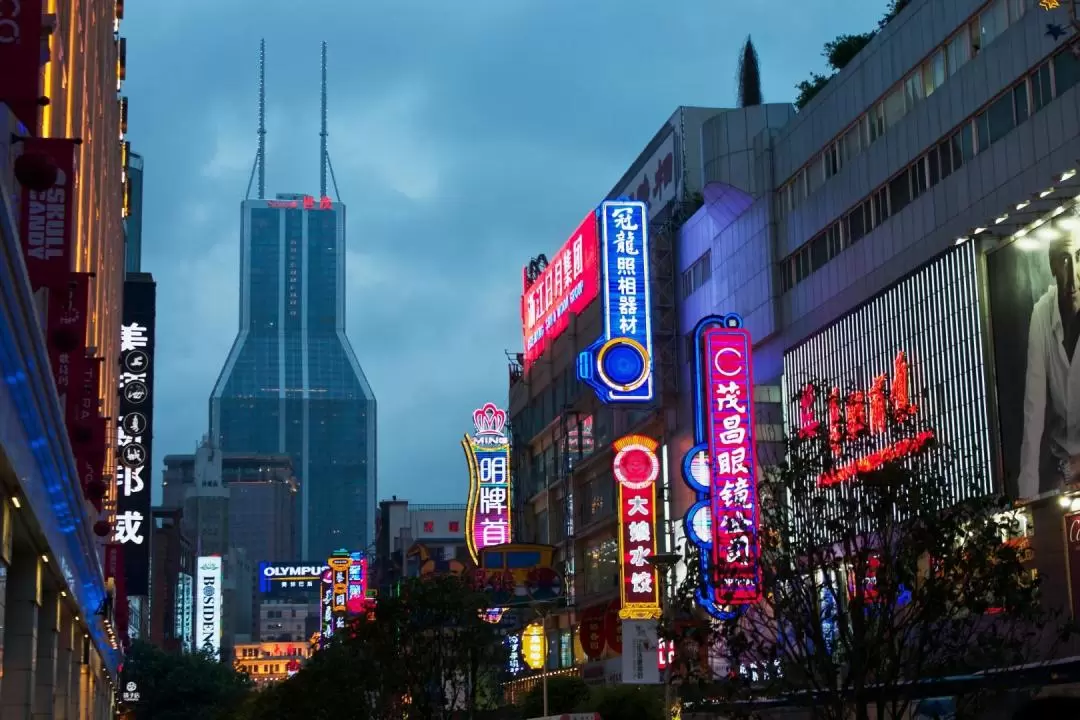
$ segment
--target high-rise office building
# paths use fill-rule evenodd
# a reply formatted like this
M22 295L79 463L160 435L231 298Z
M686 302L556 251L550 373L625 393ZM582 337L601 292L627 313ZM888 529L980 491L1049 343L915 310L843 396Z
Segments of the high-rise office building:
M327 197L325 43L323 49L323 116L320 196L284 195L265 200L264 127L261 113L257 156L258 198L241 203L240 329L210 399L210 432L222 451L290 455L300 483L298 511L300 557L326 557L339 548L365 549L373 538L376 489L376 400L345 334L345 206Z
M130 151L130 143L124 143L124 157L126 178L125 215L124 219L125 239L125 269L128 273L141 271L142 246L143 162L142 156Z

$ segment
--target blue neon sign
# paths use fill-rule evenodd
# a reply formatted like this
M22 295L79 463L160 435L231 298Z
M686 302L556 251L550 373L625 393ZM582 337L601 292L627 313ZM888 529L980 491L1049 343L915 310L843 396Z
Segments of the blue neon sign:
M651 401L654 397L651 325L648 219L646 202L617 200L604 202L600 208L603 290L604 335L578 355L578 377L594 389L604 403L638 403Z

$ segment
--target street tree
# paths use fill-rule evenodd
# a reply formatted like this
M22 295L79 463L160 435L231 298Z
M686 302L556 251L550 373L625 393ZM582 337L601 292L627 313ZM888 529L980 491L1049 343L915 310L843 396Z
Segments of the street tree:
M471 585L467 577L436 575L403 581L395 593L380 597L372 618L356 618L292 678L264 692L252 702L245 717L274 717L283 720L316 720L355 716L367 720L399 720L403 717L441 719L497 706L498 678L506 662L506 651L497 627L482 618L488 603L486 596Z
M121 684L134 683L139 697L129 705L137 720L219 720L226 717L245 700L254 685L248 676L235 670L230 664L220 662L205 653L185 654L169 654L148 642L136 640L124 661Z
M783 695L808 703L815 718L903 718L917 700L909 684L1049 659L1069 629L1058 616L1039 606L1039 582L1025 565L1025 540L1019 512L1004 497L984 495L969 464L938 441L933 429L921 424L905 393L892 394L883 384L869 395L804 388L801 399L826 398L828 423L806 422L791 431L784 457L759 477L761 602L726 620L713 623L703 636L703 623L691 623L691 646L709 645L726 660L730 682L723 683L730 700ZM694 587L685 587L678 600L685 612L692 600ZM708 562L708 571L723 577L724 561Z

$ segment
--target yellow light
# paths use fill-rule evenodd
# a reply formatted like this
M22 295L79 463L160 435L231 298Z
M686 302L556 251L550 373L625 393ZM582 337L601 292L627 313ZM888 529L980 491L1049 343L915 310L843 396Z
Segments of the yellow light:
M533 623L526 627L522 634L522 652L526 663L532 670L539 670L544 667L547 649L543 625L539 623Z
M43 92L51 101L54 96L53 90L54 68L55 64L54 37L56 33L55 29L49 35L48 41L49 59L45 64L44 71ZM42 107L41 120L41 137L51 137L52 113L52 107L51 103ZM46 13L55 17L57 12L57 0L48 0L46 9Z
M1049 11L1060 7L1060 3L1059 0L1040 0L1039 5L1045 10Z

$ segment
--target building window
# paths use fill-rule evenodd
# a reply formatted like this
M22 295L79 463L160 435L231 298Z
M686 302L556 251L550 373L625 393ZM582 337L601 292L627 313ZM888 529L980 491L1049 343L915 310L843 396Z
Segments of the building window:
M690 267L683 272L680 281L680 289L684 300L705 284L711 277L711 249L707 249L699 258L692 263Z
M1080 77L1080 62L1070 49L1066 49L1055 56L1053 60L1054 68L1054 80L1056 96L1059 96L1076 85Z
M1037 112L1047 105L1052 100L1052 85L1050 63L1046 62L1041 65L1036 71L1031 74L1032 98L1032 112Z

